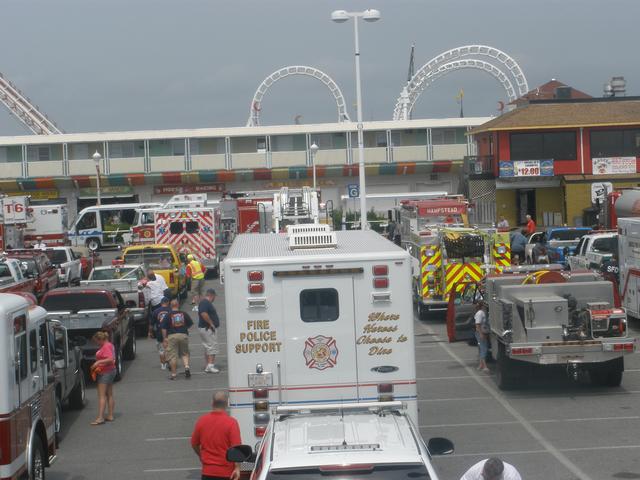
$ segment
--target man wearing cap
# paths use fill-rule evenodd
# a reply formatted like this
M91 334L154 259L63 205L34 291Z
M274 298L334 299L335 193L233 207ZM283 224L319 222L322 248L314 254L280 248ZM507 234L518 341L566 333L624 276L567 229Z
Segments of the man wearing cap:
M213 303L216 297L216 293L214 289L208 289L204 297L200 301L197 308L199 320L198 327L200 335L205 352L205 356L206 366L204 371L207 373L219 373L219 369L215 367L215 357L218 352L217 337L217 330L220 326L219 317Z
M187 257L188 262L186 271L187 277L191 279L191 287L193 291L195 282L195 295L193 295L191 304L195 305L197 301L201 298L203 291L205 279L205 269L201 262L195 258L191 253Z

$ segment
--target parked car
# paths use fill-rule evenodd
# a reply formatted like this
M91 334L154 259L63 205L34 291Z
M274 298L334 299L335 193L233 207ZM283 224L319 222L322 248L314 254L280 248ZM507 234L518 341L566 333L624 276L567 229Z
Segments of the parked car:
M123 371L122 360L134 360L136 353L136 341L133 318L122 297L118 292L105 289L77 287L56 288L45 294L40 305L48 311L47 318L56 320L66 327L71 340L82 349L83 354L82 363L84 370L88 373L90 365L95 361L95 355L98 349L91 341L92 336L98 331L105 331L109 333L116 352L116 359L117 379L121 378Z
M618 232L596 232L582 237L575 250L574 254L567 259L571 270L584 269L599 269L602 264L611 259L614 255L618 257Z
M565 264L569 255L573 254L581 238L585 235L591 233L592 229L588 227L549 227L545 232L537 232L531 235L525 248L525 256L527 263L534 264L543 264L550 263ZM540 244L542 247L541 252L534 251L536 244Z
M24 292L33 294L35 281L33 279L26 277L23 271L22 265L19 260L10 258L2 258L0 261L0 293L18 293Z
M37 298L41 298L46 292L58 286L59 280L57 272L51 263L48 256L42 250L26 249L12 250L7 253L9 257L18 260L21 264L21 268L25 276L34 281L34 293Z
M51 262L57 269L58 273L59 283L64 286L74 285L78 285L81 279L81 263L80 256L74 252L71 247L53 247L45 249L45 251Z
M139 281L144 278L145 274L144 270L141 265L111 265L107 266L99 266L93 269L87 280L81 281L81 286L92 288L101 288L118 291L132 315L134 320L137 335L146 335L148 331L148 322L147 307L144 294L138 287Z
M129 265L141 264L145 269L152 268L156 274L163 275L168 287L173 293L181 298L186 298L188 291L188 284L183 261L172 246L160 244L155 244L151 245L143 245L131 246L124 249L120 262Z

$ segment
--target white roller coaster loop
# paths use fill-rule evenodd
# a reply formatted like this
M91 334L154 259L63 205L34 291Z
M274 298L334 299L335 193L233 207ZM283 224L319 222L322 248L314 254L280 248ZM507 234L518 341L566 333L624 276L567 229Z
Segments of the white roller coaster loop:
M450 72L467 68L472 68L487 72L499 81L505 90L509 101L512 101L526 93L529 89L527 81L522 70L516 61L506 53L496 48L484 45L466 45L446 51L435 57L421 67L404 87L395 105L393 116L393 120L405 120L410 118L410 114L421 92L437 79Z
M260 125L260 116L262 99L267 91L275 82L289 76L296 75L308 76L316 79L322 82L329 90L335 99L338 113L338 122L350 121L346 108L345 100L340 89L333 79L325 73L313 67L305 66L288 66L275 71L265 78L256 91L250 105L250 112L247 126L256 126Z

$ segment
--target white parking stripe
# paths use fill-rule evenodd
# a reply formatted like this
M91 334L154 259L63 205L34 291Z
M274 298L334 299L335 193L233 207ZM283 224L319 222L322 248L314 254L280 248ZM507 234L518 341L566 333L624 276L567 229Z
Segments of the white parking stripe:
M540 454L554 454L547 450L517 450L515 451L501 451L487 452L465 453L455 453L448 455L438 456L438 460L456 457L481 457L485 458L494 456L515 455ZM567 453L589 451L611 450L640 449L640 445L635 444L635 445L600 446L588 447L581 447L557 449L557 452L565 452ZM582 476L584 477L579 477L581 480L590 477Z
M563 465L575 475L582 480L593 480L583 470L557 449L522 415L504 398L500 394L495 388L491 386L470 367L445 343L440 343L441 347L466 370L468 374L473 376L476 382L481 386L506 410L515 418L530 435L534 438L553 456ZM435 333L429 328L419 323L417 324L430 334Z
M177 468L155 469L149 469L142 471L145 473L168 473L172 472L193 471L197 471L201 470L201 467L186 467L182 468Z
M178 415L199 414L209 413L212 410L193 410L191 411L185 411L163 412L157 412L152 415L159 416Z
M613 421L619 421L640 420L640 416L622 416L618 417L614 416L612 417L602 417L580 418L558 419L551 419L529 420L530 423L535 424L558 423L567 423L576 422L583 423L590 422ZM420 425L420 428L448 428L463 427L486 426L495 426L504 425L519 424L519 422L513 421L482 422L462 423L440 424L434 424Z

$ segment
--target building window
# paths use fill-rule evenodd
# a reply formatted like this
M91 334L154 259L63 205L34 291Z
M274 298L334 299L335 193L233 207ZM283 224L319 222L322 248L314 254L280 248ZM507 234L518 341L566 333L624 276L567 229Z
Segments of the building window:
M566 160L574 160L577 158L576 147L576 136L575 132L549 132L547 133L514 133L510 135L510 140L511 160L530 160L543 159Z
M432 144L435 145L456 144L456 129L432 129Z
M640 156L640 130L603 130L599 131L591 131L590 139L591 149L591 156L595 158L603 157L634 156Z
M300 292L300 312L302 321L311 323L316 322L328 322L335 321L339 316L339 307L338 290L331 288L324 288L322 289L307 289Z
M38 161L49 161L51 158L49 145L45 146L29 146L28 148L27 157L29 162Z

